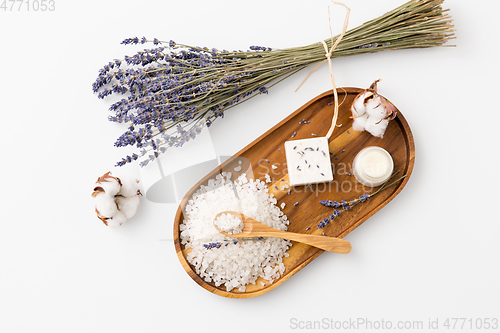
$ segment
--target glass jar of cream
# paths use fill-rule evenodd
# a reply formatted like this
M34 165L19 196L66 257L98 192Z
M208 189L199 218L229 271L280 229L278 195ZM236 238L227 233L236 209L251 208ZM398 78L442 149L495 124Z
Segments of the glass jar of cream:
M391 155L383 148L376 146L370 146L361 150L354 159L353 164L353 172L358 182L366 186L375 187L381 185L389 179L393 171L394 165Z

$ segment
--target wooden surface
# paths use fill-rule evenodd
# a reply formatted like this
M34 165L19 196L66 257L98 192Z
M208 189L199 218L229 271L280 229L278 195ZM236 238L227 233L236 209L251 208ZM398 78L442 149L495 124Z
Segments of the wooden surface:
M236 238L247 238L272 237L286 239L302 243L316 247L326 251L345 254L350 252L351 248L351 245L348 241L341 238L331 237L320 235L316 235L301 233L295 233L288 231L284 231L272 228L257 221L239 212L231 211L224 211L217 214L214 220L220 215L225 214L230 214L240 219L244 224L243 229L238 233L229 235L229 234L219 229L214 222L214 226L219 232L226 236Z
M415 150L413 138L409 127L401 112L390 122L383 139L374 137L367 133L352 130L349 108L356 95L363 89L355 88L339 88L339 98L340 104L338 124L343 124L334 131L329 144L332 162L335 166L334 180L330 183L294 187L288 195L288 190L281 187L288 182L284 145L284 141L310 138L315 134L323 137L330 127L333 111L333 92L328 91L314 98L254 141L201 180L188 192L178 208L174 223L174 244L180 263L193 280L208 291L221 296L233 298L247 298L261 295L275 288L288 279L320 255L324 250L292 241L293 246L288 250L289 256L282 259L286 269L279 279L262 287L260 281L268 282L259 278L255 285L248 285L245 292L232 291L227 292L223 286L217 287L212 283L207 283L196 274L186 259L187 254L180 242L179 226L184 219L182 210L190 196L203 184L220 172L232 172L234 181L242 172L248 176L265 181L265 175L269 174L273 178L268 191L277 197L279 207L283 201L286 205L283 210L290 222L288 230L292 232L320 235L323 231L327 236L343 238L350 233L393 199L403 188L409 180L414 164ZM357 153L366 146L380 146L390 153L394 161L394 170L400 170L400 175L408 175L397 184L381 192L367 202L358 204L321 230L316 227L319 221L331 214L332 209L319 204L319 200L352 200L364 193L369 193L377 189L366 188L357 182L352 174L352 162ZM243 161L241 172L235 172L234 168L239 166L238 161ZM303 119L311 122L307 124L298 124ZM277 169L272 169L271 165L276 165ZM292 138L294 131L296 135Z

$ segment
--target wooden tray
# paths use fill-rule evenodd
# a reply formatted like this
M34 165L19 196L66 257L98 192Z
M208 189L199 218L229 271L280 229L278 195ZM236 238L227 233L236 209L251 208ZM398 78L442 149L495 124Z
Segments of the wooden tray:
M236 288L228 293L224 286L217 287L212 283L208 283L198 276L186 259L187 254L180 242L179 226L184 219L183 210L189 197L202 185L222 171L231 171L233 180L243 172L253 171L253 177L264 181L266 172L272 177L273 182L269 184L269 192L274 194L278 200L278 206L283 202L287 203L283 210L290 222L288 230L294 232L320 234L324 231L327 236L344 237L355 229L387 204L401 191L408 181L414 165L414 141L409 127L401 112L390 122L383 139L374 137L366 132L352 131L349 107L361 88L339 88L339 98L340 104L338 124L343 124L334 131L329 144L332 161L335 165L335 174L333 183L294 187L289 195L287 189L281 191L281 185L287 181L284 141L309 138L314 134L324 136L330 127L333 111L333 91L325 92L307 103L261 136L199 181L186 195L178 208L174 224L174 242L178 257L183 267L193 280L208 291L221 296L233 298L248 298L261 295L275 288L288 279L320 255L324 251L295 241L288 251L289 257L282 258L286 269L279 279L262 287L260 281L268 282L258 278L256 285L248 284L245 292L238 292ZM356 181L352 173L351 166L354 158L361 149L368 146L381 146L392 155L394 162L394 170L401 170L398 176L407 175L403 180L381 192L366 202L359 204L347 211L323 229L317 229L317 223L331 213L332 209L320 205L319 200L352 200L364 193L366 189ZM241 160L245 161L241 172L233 171ZM311 123L299 124L303 118ZM278 169L272 169L270 165L277 165ZM300 203L294 206L295 201ZM291 138L295 131L295 137Z

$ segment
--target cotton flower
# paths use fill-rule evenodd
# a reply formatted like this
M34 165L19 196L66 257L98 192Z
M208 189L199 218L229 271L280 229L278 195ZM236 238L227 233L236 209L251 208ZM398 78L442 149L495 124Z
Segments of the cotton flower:
M362 131L365 130L365 125L368 118L368 114L364 113L364 114L355 118L354 118L352 126L354 130L358 131Z
M388 125L389 121L389 120L385 119L381 119L379 120L373 117L368 117L365 123L365 130L374 136L377 137L383 138L383 136Z
M142 195L139 188L139 181L131 178L125 177L120 178L112 176L110 171L97 179L92 195L95 199L95 210L98 217L107 226L119 226L134 216L139 205L139 195Z
M373 94L369 91L364 91L364 92L357 95L351 107L351 111L353 115L354 118L362 116L366 113L366 108L364 102L365 98L366 99Z
M129 178L122 178L121 181L121 187L118 193L120 195L124 197L133 197L138 195L136 194L140 194L139 183L139 181L135 179Z
M351 109L353 121L353 129L359 131L365 130L374 136L382 138L388 125L389 121L395 118L398 110L384 97L377 93L377 83L381 80L376 80L369 88L358 94L351 105Z
M138 195L134 195L129 197L117 196L115 201L118 207L118 210L122 212L125 216L127 220L128 219L132 218L135 214L139 205L139 199Z
M103 192L98 192L94 195L95 201L95 206L98 211L98 214L105 217L107 216L109 217L114 216L118 209L113 196Z

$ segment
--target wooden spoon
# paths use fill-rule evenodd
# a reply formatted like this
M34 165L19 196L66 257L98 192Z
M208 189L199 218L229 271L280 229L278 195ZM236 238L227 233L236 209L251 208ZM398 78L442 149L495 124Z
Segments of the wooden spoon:
M214 221L222 214L230 214L241 219L244 224L243 230L238 233L229 235L229 234L219 229L214 222L214 227L221 233L226 236L236 238L267 237L273 237L291 240L299 242L319 248L328 251L336 253L349 253L351 249L351 244L346 240L339 238L306 234L301 234L278 230L265 225L241 213L233 211L224 211L219 213L215 216Z

